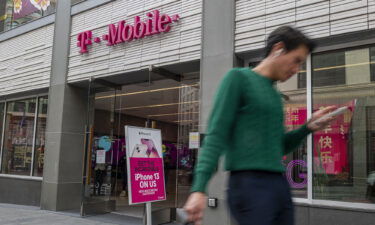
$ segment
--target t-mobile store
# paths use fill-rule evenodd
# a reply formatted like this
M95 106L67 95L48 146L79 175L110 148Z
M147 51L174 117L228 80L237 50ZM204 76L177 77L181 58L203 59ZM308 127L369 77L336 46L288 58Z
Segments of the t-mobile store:
M201 28L202 2L198 0L190 1L145 1L106 0L102 1L71 1L72 5L64 1L46 6L55 18L55 23L5 41L0 48L7 53L1 60L0 71L9 77L24 70L16 55L23 55L13 43L32 43L43 58L49 56L49 70L44 74L34 75L45 83L46 88L35 93L13 97L14 93L5 93L4 102L0 102L2 141L2 169L0 177L4 193L11 193L0 198L4 202L32 205L39 205L44 209L61 211L72 210L84 216L117 211L121 215L133 217L141 223L144 213L144 204L129 205L129 185L127 173L125 126L131 126L157 129L161 131L161 155L163 162L166 200L152 203L154 222L159 224L171 221L175 218L173 209L182 207L190 191L193 171L198 148L189 146L189 134L199 131ZM0 3L0 9L11 11L10 15L19 15L17 10L26 15L34 6L28 1L22 1L23 8L19 9L12 2ZM13 28L5 25L5 34L25 28L28 24ZM51 18L41 16L30 21L34 24ZM32 61L38 52L34 52L27 58ZM24 66L28 69L36 65L32 62ZM31 196L23 196L27 187ZM35 49L28 46L27 51ZM51 58L57 60L51 63Z
M146 1L131 4L126 1L116 1L107 6L109 11L95 9L73 17L72 22L71 42L69 59L68 82L75 86L87 88L87 133L85 142L82 214L87 215L95 213L114 211L126 215L143 217L144 204L129 206L128 178L127 174L125 126L149 127L161 130L162 138L162 155L164 162L164 168L166 192L166 200L152 203L154 219L160 216L168 217L165 219L159 218L158 223L169 221L172 215L170 209L182 207L188 195L192 179L192 172L198 150L189 148L189 133L199 131L199 101L200 79L199 69L200 47L200 12L191 13L200 9L201 1L171 1L167 3L150 4ZM98 163L98 154L102 154L104 149L105 153ZM102 21L97 17L103 11Z
M39 206L43 209L58 211L71 211L85 215L114 212L127 218L132 217L141 222L144 215L144 204L129 205L125 126L153 128L161 131L161 154L164 164L166 200L152 203L155 225L178 219L177 209L183 207L192 185L193 171L199 149L189 145L196 132L204 133L214 93L223 75L231 68L237 66L254 66L262 59L265 37L276 27L287 24L297 26L318 42L319 46L310 56L298 75L277 86L283 96L286 126L288 130L297 128L305 123L314 110L330 105L347 106L351 109L329 127L308 137L297 151L280 159L286 167L286 176L293 191L297 224L349 224L373 224L375 213L375 99L374 85L375 79L374 5L369 1L272 1L140 0L134 1L120 0L54 1L40 7L26 4L27 0L22 0L23 11L10 0L0 4L0 12L8 16L0 17L0 117L1 153L0 202ZM227 174L220 169L207 187L211 205L207 208L204 224L234 224L227 210L225 198Z

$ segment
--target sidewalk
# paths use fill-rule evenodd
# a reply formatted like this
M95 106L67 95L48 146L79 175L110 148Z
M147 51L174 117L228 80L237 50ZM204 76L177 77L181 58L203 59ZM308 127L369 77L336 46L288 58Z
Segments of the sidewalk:
M82 218L81 218L78 213L72 213L54 212L41 210L37 207L23 206L7 204L0 204L0 224L3 225L74 225L111 225L115 224L120 225L140 225L139 220L132 218L127 218L125 222L124 218L114 214L107 214ZM173 223L165 225L174 225Z

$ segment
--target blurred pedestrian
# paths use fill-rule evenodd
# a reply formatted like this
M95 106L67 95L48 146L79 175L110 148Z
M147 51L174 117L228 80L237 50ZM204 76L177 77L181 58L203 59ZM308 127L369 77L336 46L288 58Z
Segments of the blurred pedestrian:
M284 168L281 162L282 156L296 149L308 134L314 131L324 129L334 118L330 117L318 122L316 120L334 109L334 105L314 113L309 121L298 129L286 133L283 120L284 116L281 94L276 90L275 85L277 81L284 82L299 72L301 66L316 45L299 30L289 26L282 26L273 31L268 37L265 52L265 58L254 68L234 68L227 73L222 81L215 98L206 134L195 171L192 192L187 201L184 208L188 215L189 220L198 225L202 224L203 212L207 203L206 194L207 184L217 167L220 155L225 155L225 169L230 171L228 194L228 203L232 215L240 225L294 225L293 207L289 185L283 174Z

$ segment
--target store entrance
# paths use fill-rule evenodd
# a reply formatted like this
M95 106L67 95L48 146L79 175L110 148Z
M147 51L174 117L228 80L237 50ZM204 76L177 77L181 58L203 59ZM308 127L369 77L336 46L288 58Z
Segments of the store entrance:
M125 215L142 218L144 213L144 204L129 206L128 201L126 159L125 125L160 129L162 134L163 154L167 200L153 203L152 206L154 211L161 211L167 209L182 207L187 198L192 180L192 173L197 154L197 149L189 149L189 132L198 132L199 116L199 72L186 73L182 76L163 69L152 68L152 71L147 71L127 78L110 80L96 79L91 81L89 95L89 115L86 150L86 170L85 189L82 214L88 214L108 212L114 212Z

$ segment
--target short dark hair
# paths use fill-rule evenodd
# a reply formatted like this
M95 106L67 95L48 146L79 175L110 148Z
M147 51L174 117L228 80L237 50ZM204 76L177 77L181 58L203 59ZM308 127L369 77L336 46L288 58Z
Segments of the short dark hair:
M274 45L280 42L284 43L285 47L285 50L288 52L292 50L296 49L302 45L306 46L308 48L309 52L313 51L316 45L315 43L299 30L290 26L281 26L276 29L270 33L267 39L265 51L265 57L267 57L271 52Z

